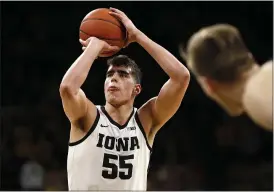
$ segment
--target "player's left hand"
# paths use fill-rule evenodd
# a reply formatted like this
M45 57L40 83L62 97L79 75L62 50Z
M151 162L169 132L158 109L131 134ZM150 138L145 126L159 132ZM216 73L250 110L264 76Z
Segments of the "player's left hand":
M112 8L111 6L109 14L117 18L122 22L125 27L127 31L127 40L125 46L125 47L129 45L131 43L136 41L136 38L140 31L127 16L125 13L115 8Z

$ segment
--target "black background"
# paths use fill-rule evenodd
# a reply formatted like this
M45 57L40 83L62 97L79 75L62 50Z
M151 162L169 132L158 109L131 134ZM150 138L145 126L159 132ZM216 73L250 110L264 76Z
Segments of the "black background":
M59 85L63 76L68 68L82 52L79 42L79 26L81 21L88 12L94 9L102 7L114 7L123 10L139 29L152 39L167 49L179 59L178 48L179 43L186 43L190 36L201 27L217 23L228 23L238 27L247 45L258 62L262 63L272 58L273 48L273 2L156 2L1 2L1 54L2 110L1 189L8 190L22 190L19 180L19 176L22 165L35 155L47 174L54 172L63 173L62 182L66 184L66 167L67 145L69 134L69 123L63 112L59 95ZM245 116L234 118L229 117L212 101L203 94L193 76L181 107L175 115L161 130L156 137L151 162L148 189L155 190L272 190L273 183L272 178L272 134L265 131L254 124ZM126 54L136 61L144 73L142 94L136 99L135 107L139 107L150 98L157 95L162 85L167 81L168 77L154 60L137 44L131 44L128 48L122 50L120 54ZM106 59L98 59L92 67L87 80L83 86L86 96L96 104L105 104L103 85L106 68ZM164 167L167 171L167 178L161 180L159 175L166 175L161 171ZM47 189L58 184L46 184L42 189ZM41 155L41 150L51 157ZM30 152L18 152L30 148ZM66 190L66 187L53 189ZM176 170L182 170L180 173L176 174Z

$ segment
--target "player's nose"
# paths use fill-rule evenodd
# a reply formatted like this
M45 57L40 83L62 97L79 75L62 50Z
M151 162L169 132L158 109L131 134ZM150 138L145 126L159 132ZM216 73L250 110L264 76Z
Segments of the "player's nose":
M111 82L117 82L118 80L118 76L116 72L114 75L113 73L113 76L111 78Z

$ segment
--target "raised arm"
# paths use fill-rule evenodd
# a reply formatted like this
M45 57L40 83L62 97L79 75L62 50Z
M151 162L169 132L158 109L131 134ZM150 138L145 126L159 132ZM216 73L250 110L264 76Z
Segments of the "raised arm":
M71 66L68 70L64 76L60 85L60 89L59 89L64 111L66 115L72 124L77 123L78 120L83 119L86 115L88 110L92 111L91 112L92 117L95 121L96 113L96 109L95 105L86 98L85 94L81 88L82 85L86 79L88 75L90 68L95 60L103 49L116 49L115 47L111 47L106 43L94 37L92 37L85 41L79 40L83 46L84 51L76 60Z
M148 107L149 112L150 111L152 119L152 132L157 132L175 113L178 109L181 103L184 96L190 80L190 75L188 69L179 61L167 50L150 39L141 32L137 37L136 41L152 56L165 72L169 76L169 80L164 84L159 93L158 96L151 99L144 105L144 109Z
M138 113L139 113L140 120L144 122L147 126L145 129L147 136L151 137L150 136L154 137L155 133L173 116L178 109L184 96L184 95L189 83L190 76L189 72L185 66L179 61L169 52L167 50L150 39L148 37L135 27L131 20L121 11L117 9L110 8L111 12L109 13L120 19L125 26L127 30L128 34L128 44L132 42L136 42L140 44L156 61L167 74L170 78L164 85L160 91L157 97L151 99L140 108Z

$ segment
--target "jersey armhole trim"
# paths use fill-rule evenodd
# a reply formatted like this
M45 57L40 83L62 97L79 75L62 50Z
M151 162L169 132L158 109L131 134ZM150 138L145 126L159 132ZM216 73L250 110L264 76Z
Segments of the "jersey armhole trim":
M137 110L135 114L135 119L137 123L137 124L139 127L146 141L147 146L150 151L151 154L152 151L152 147L149 145L147 137L145 133L145 131L140 121Z
M73 142L69 142L68 146L69 144L69 146L73 146L77 145L81 143L88 138L95 129L98 123L100 116L98 109L96 109L96 118L93 124L89 130L84 137L77 141Z

